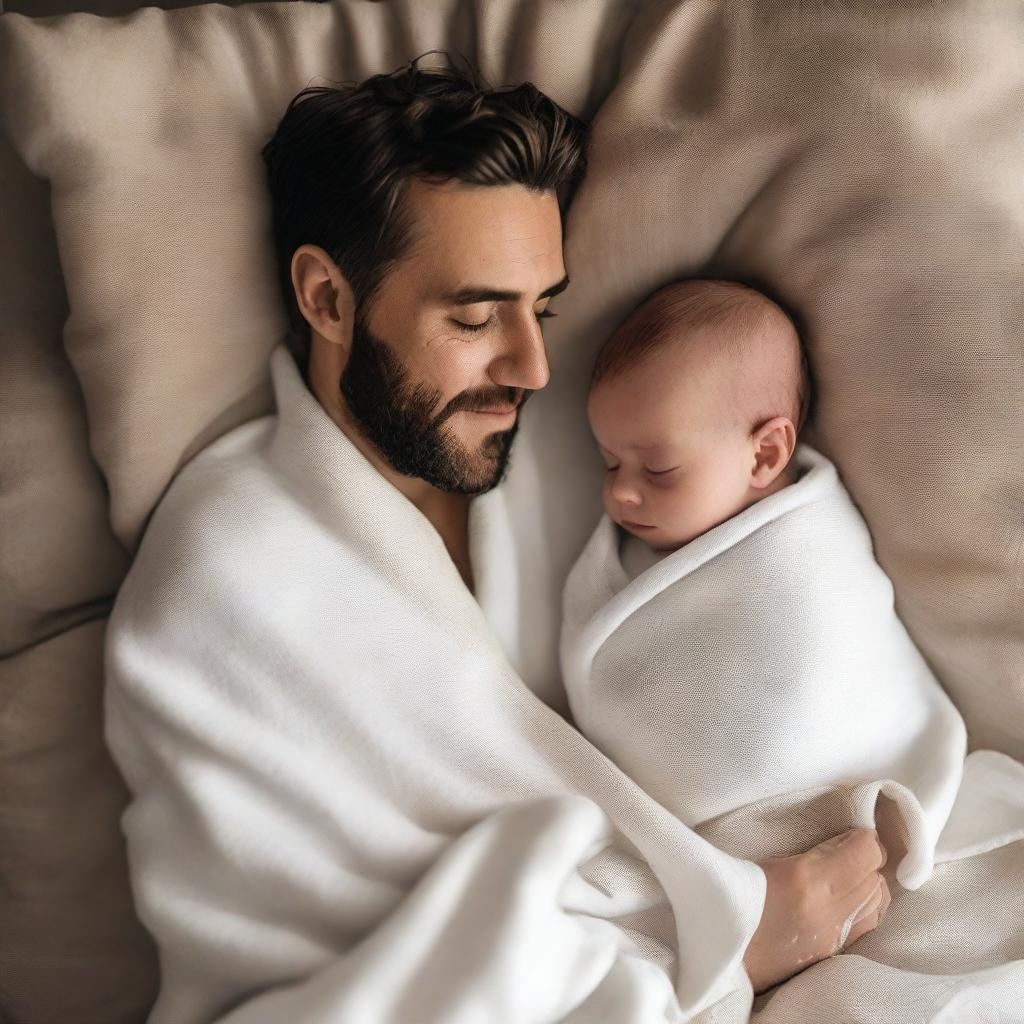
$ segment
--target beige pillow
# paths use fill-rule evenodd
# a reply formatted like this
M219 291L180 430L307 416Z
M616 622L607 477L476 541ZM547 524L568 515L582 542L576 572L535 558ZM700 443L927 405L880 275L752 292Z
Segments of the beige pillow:
M48 185L32 177L0 135L0 311L0 621L0 965L0 1021L127 1021L139 1018L152 999L156 977L155 952L133 909L119 819L127 795L101 736L102 647L107 612L130 560L110 532L104 482L89 454L86 420L78 382L63 351L60 332L68 311L50 218Z
M614 324L647 293L674 277L708 273L762 280L803 314L819 396L812 441L834 460L872 530L879 560L894 580L898 612L967 719L972 747L993 747L1024 759L1024 681L1022 269L1024 218L1018 173L1024 162L1024 46L1014 2L933 5L791 5L769 2L665 3L365 2L144 9L117 20L74 15L37 23L12 14L0 18L0 113L21 160L51 187L53 223L70 311L62 339L85 403L89 450L109 489L109 524L126 551L134 550L151 510L180 464L219 434L271 407L266 357L286 326L270 246L270 213L257 151L293 94L305 85L362 78L439 46L473 55L495 85L528 79L595 126L589 173L566 224L566 263L572 282L547 325L553 381L529 404L509 481L520 530L537 540L526 568L535 587L555 594L597 516L600 463L586 431L582 390L594 353ZM20 580L12 609L17 636L42 638L40 604L66 629L71 602L110 592L120 567L97 515L97 486L77 451L74 494L55 483L64 457L55 447L18 486L17 543L5 541L0 576ZM47 726L39 710L70 698L98 701L96 665L74 647L53 646L54 667L7 660L3 700L37 698L15 723L19 742ZM5 368L56 360L53 263L22 281L22 348L4 350ZM13 376L0 421L17 400L73 452L75 400L59 371L55 377ZM97 550L71 545L92 589L60 590L71 578L48 549L63 521L89 525ZM64 741L95 751L99 712L70 722ZM59 907L84 937L94 905L81 890ZM54 769L44 797L55 814L79 782ZM108 956L107 944L94 986L133 991ZM24 879L31 878L34 831L8 855ZM551 659L559 624L535 620L539 657ZM35 975L34 1007L64 1005ZM140 952L134 992L149 984L148 965ZM72 846L60 869L79 871L80 849ZM22 949L0 949L0 960L35 955ZM83 941L76 963L89 965L93 950ZM3 281L18 256L4 249Z

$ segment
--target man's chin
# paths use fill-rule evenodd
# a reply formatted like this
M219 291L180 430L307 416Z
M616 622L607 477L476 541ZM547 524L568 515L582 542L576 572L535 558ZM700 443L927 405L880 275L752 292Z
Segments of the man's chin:
M453 487L444 489L466 494L482 494L495 488L505 476L509 462L512 443L516 430L515 426L509 429L488 435L483 442L477 442L472 454L463 446L463 457L459 460L460 470L457 474L453 474L457 479L457 484Z
M450 423L438 430L407 439L401 446L373 443L394 471L411 478L422 480L445 493L475 495L490 491L501 482L508 466L512 444L518 427L518 420L509 429L489 432L482 439L478 433L465 437L453 430Z
M474 471L464 475L460 481L459 493L474 495L485 493L495 488L503 479L507 470L508 460L507 456L497 460L488 459L480 464Z

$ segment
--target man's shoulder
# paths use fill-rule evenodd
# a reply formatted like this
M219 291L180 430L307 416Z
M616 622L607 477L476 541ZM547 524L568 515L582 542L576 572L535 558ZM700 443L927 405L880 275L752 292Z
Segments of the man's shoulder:
M226 558L247 549L252 553L261 528L282 500L282 482L278 480L267 457L267 445L273 432L275 417L263 417L232 430L189 460L172 479L151 514L128 575L205 571L224 564Z

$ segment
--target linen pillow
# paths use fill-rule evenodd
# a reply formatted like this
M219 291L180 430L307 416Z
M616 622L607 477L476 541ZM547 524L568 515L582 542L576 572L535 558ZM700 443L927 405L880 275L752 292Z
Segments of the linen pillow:
M68 311L50 218L48 185L30 174L0 134L0 310L0 686L0 921L0 1021L125 1021L137 1018L151 1001L156 979L155 952L133 909L118 818L128 795L101 736L102 652L106 615L130 560L111 534L103 479L89 456L86 418L78 383L63 351L60 332Z

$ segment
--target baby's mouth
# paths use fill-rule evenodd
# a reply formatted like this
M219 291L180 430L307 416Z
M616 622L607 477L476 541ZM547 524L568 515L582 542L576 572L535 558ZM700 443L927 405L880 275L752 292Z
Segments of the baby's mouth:
M623 519L619 524L629 529L639 529L644 530L653 529L655 526L638 523Z

